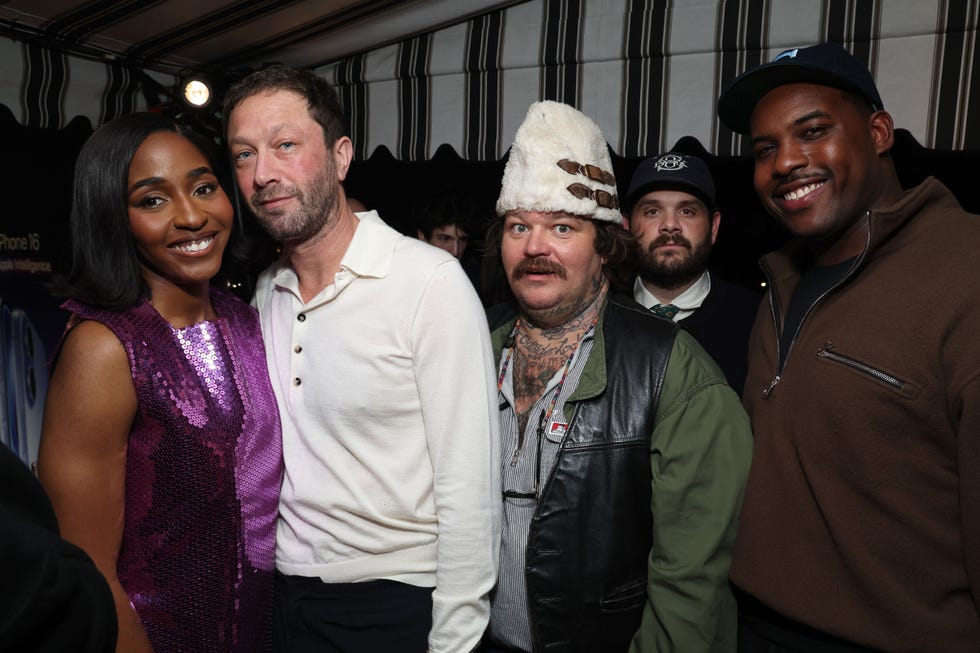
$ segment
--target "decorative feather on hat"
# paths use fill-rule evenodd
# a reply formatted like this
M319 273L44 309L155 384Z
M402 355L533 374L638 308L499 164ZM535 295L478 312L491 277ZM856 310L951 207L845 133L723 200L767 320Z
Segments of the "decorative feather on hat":
M601 131L593 121L573 107L553 101L541 101L531 105L524 121L518 128L503 175L501 192L496 204L497 215L502 215L513 210L563 212L591 219L622 224L616 185L607 145Z

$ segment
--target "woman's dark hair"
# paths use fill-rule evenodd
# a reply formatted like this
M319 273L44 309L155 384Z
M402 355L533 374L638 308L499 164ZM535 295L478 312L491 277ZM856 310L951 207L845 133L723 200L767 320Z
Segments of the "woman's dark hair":
M71 264L66 273L55 278L51 290L56 296L73 298L96 307L112 310L123 310L132 306L148 292L142 277L128 216L128 178L130 164L137 150L150 134L163 131L179 133L187 138L213 163L213 151L203 139L179 127L170 119L157 114L133 113L115 119L95 131L82 147L75 165L72 205L70 217L71 247Z
M253 72L232 86L226 94L223 106L223 114L226 126L233 110L243 101L257 94L281 91L289 91L298 94L307 101L311 117L321 126L326 144L330 146L347 133L345 113L336 93L326 80L309 70L294 68L279 64L273 64Z
M594 251L607 260L602 269L612 290L621 293L632 294L632 286L635 273L635 263L639 247L635 236L618 224L605 221L593 221L597 232L594 241ZM484 250L487 256L499 258L505 220L504 216L499 216L490 223L485 234Z

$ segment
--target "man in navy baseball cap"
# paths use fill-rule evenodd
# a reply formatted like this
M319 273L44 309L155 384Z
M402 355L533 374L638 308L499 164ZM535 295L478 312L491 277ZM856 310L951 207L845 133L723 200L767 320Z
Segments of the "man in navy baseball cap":
M714 211L716 207L714 180L706 164L700 157L671 152L667 152L647 159L641 162L634 172L626 195L623 200L623 212L628 215L639 198L651 190L684 190L698 197L709 211Z
M902 189L891 154L895 129L866 66L838 45L826 44L789 51L737 78L719 98L719 118L733 130L749 134L754 160L754 186L764 208L794 236L790 243L762 259L768 283L767 308L753 326L743 402L751 418L755 445L730 575L739 594L739 653L897 651L976 653L980 637L980 437L980 280L975 259L980 237L980 216L965 213L949 190L932 176L914 188Z
M759 294L727 282L708 270L712 248L717 238L722 216L717 206L714 181L708 165L699 157L669 152L646 159L636 168L623 201L625 224L637 239L639 245L633 294L636 301L656 314L676 322L696 339L721 368L728 382L737 393L741 394L746 372L748 336L760 301Z
M722 94L718 103L718 113L723 123L737 133L749 133L751 114L757 102L769 91L779 86L790 83L810 83L838 88L856 94L865 100L871 109L876 111L884 108L874 80L867 67L858 60L839 44L829 42L808 47L786 50L775 57L772 61L745 72L733 81Z

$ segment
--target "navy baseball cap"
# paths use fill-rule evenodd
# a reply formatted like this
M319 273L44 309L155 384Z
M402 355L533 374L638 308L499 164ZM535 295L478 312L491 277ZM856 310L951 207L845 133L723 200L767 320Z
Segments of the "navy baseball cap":
M647 193L656 190L679 190L690 193L702 200L710 211L715 210L715 185L711 174L705 162L701 158L675 153L665 153L645 160L639 164L631 179L628 191L622 203L625 214L631 213L636 202Z
M741 74L723 91L719 99L717 109L719 117L724 124L736 133L749 133L752 112L759 100L768 92L779 86L792 83L809 83L833 87L855 93L865 99L874 111L884 109L874 80L868 68L840 45L829 42L808 47L788 50L781 53L773 60Z

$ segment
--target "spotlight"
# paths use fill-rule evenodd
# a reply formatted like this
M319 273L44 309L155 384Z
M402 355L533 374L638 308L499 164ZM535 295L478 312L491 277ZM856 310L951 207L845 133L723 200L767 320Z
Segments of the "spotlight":
M210 88L207 83L199 79L188 79L183 86L183 96L186 102L193 107L197 108L201 108L207 105L213 96Z

